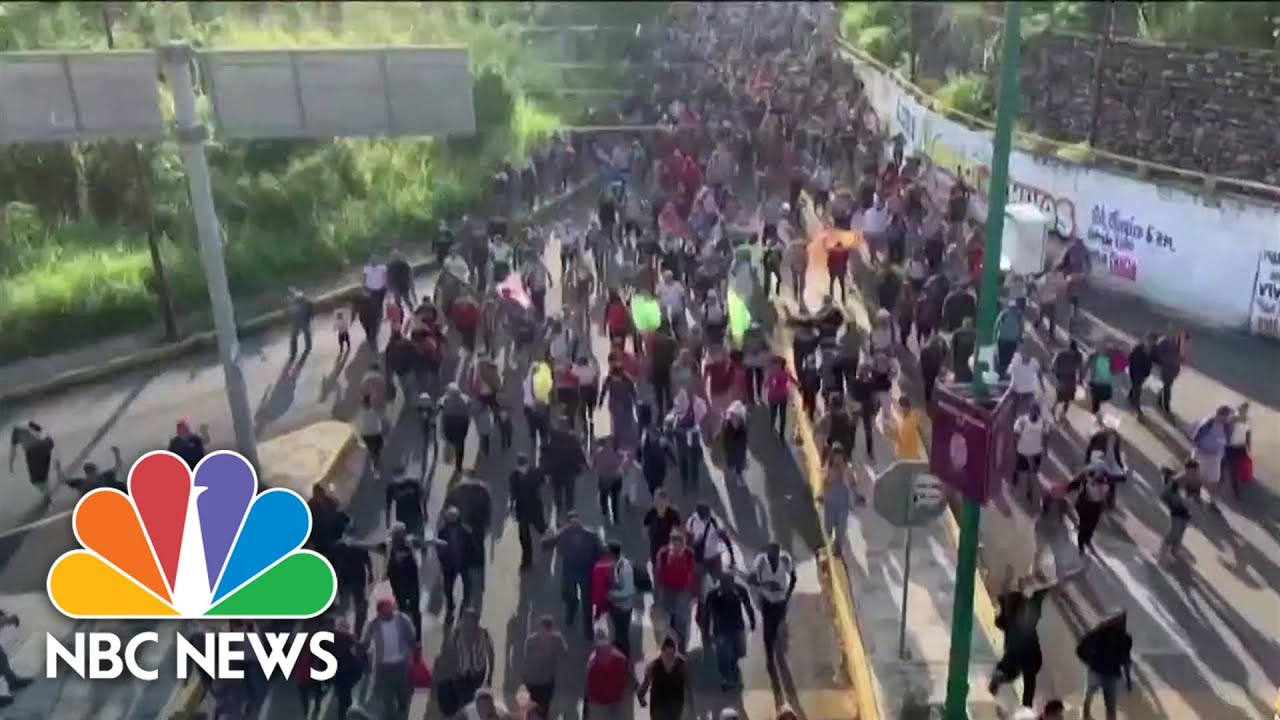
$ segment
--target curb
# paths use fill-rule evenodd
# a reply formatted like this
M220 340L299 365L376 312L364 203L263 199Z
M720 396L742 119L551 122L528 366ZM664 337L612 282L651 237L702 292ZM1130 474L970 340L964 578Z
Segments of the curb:
M198 677L192 677L182 684L158 717L164 720L195 720L206 717L200 709L208 694L208 686ZM317 482L329 484L336 480L335 476L346 469L347 461L353 452L362 447L353 429L346 437L341 448L337 450L319 475ZM293 432L304 432L315 424ZM330 423L335 422L331 420L316 424Z
M1003 634L998 631L995 625L995 599L987 584L980 555L975 583L974 602L974 614L978 625L993 650L999 655L1003 649ZM943 514L944 529L952 548L958 550L959 543L958 504L953 497L948 502L948 512ZM808 442L813 444L812 429L803 413L797 415L797 427L804 426ZM801 205L812 212L812 205L807 191L802 191ZM920 437L922 446L929 449L931 440L927 433L921 432ZM1010 685L1008 691L1015 687L1020 691L1022 681L1020 677L1015 683ZM816 499L820 486L815 485L814 490ZM863 660L869 671L869 663L864 656ZM848 607L852 608L854 604L846 599ZM843 567L838 567L839 574L843 576ZM847 588L847 584L838 590L843 591ZM791 355L788 343L787 356ZM795 367L793 357L791 366ZM802 441L806 440L803 432ZM859 296L862 290L857 289Z
M790 411L795 420L796 432L800 440L800 449L819 523L823 531L823 555L819 564L826 569L828 590L840 638L844 669L853 688L857 720L880 720L881 714L873 675L848 587L848 579L842 562L835 558L831 536L825 522L821 499L822 472L812 426L805 415L802 400L793 388L789 394ZM788 342L784 354L793 368L794 361Z
M172 343L152 347L96 365L70 370L45 380L0 391L0 403L10 403L33 399L121 374L186 357L210 349L216 349L216 331L203 331ZM283 308L258 315L237 324L237 337L241 339L255 335L289 321L289 310ZM576 185L566 192L519 218L518 222L528 222L556 210L595 183L597 179L593 178ZM325 312L351 300L361 291L361 284L354 283L312 298L316 312ZM438 265L433 259L411 264L415 275Z

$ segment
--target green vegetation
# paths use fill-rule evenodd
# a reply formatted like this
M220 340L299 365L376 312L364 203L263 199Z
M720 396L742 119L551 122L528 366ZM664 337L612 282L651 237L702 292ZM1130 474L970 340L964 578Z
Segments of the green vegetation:
M988 81L985 76L973 73L967 73L952 77L932 94L941 110L951 109L973 117L988 118L993 116L995 109L992 94L988 88Z
M438 219L455 217L477 198L494 165L522 157L563 123L573 120L591 98L554 92L566 86L624 87L624 43L617 32L575 32L570 39L537 28L558 25L634 25L654 16L663 3L627 3L606 14L599 4L224 2L68 3L0 2L0 50L103 49L149 47L180 38L201 47L283 47L406 44L466 45L471 51L478 135L457 140L217 141L209 149L215 196L227 237L226 256L232 291L242 297L283 290L286 284L322 280L377 250L422 240ZM49 352L102 336L159 325L146 232L147 198L131 151L118 143L0 147L0 338L0 360ZM199 313L208 305L182 166L174 144L142 148L142 162L149 174L155 225L173 301L181 317ZM560 69L556 62L587 63L588 68Z

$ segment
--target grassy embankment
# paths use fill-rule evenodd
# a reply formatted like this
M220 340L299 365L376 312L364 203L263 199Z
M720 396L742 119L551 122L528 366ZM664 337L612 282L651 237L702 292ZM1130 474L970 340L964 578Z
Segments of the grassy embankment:
M253 298L291 284L322 281L399 239L423 239L438 219L456 216L478 195L491 168L503 160L519 158L552 133L573 108L539 106L529 96L564 81L521 36L522 19L495 5L479 11L466 4L345 4L339 27L316 3L270 4L266 13L192 3L151 3L132 6L114 24L116 47L148 47L165 38L182 37L201 45L224 47L301 47L391 44L467 45L472 55L478 136L449 142L429 139L375 140L214 142L209 151L217 204L227 236L226 258L233 294ZM136 188L119 147L100 144L61 149L28 147L5 150L26 163L20 173L14 161L8 174L0 167L0 338L0 361L51 352L101 337L159 326L157 304L150 288L151 266ZM172 142L143 150L151 171L157 227L171 292L179 317L201 316L208 304L180 158ZM51 212L39 193L49 185L36 176L49 165L41 154L67 153L81 163L88 210ZM50 34L65 36L85 25L82 13L64 2L54 14L37 15L25 44L12 39L0 49L105 46L90 22L81 40L47 42ZM62 171L52 178L61 185L77 184ZM213 16L192 21L192 5L196 11Z

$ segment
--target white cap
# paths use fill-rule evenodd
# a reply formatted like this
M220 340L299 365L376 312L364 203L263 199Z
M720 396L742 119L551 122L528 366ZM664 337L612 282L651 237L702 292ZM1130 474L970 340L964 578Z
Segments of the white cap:
M720 720L739 720L740 716L736 708L729 707L722 710L719 715Z
M1039 720L1040 716L1038 712L1031 708L1022 707L1018 709L1013 716L1013 720Z

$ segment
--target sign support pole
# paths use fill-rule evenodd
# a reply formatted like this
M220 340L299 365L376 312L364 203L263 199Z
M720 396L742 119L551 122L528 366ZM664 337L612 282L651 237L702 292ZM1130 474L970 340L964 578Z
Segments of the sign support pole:
M1003 42L996 122L988 199L983 269L976 326L978 348L991 345L994 338L1002 238L1008 192L1008 167L1018 90L1017 73L1020 42L1020 2L1012 1L1005 4ZM965 497L961 510L947 687L944 720L966 720L968 716L969 667L974 619L974 600L981 507L978 501ZM975 362L973 389L976 397L983 400L988 392L985 375L988 370L985 362Z
M901 606L898 651L898 656L901 661L907 659L905 646L909 590L910 581L914 523L909 523L906 528L906 535L904 557L903 584ZM912 512L910 508L914 505L914 492L908 496L908 513Z
M239 363L239 348L232 298L230 294L223 252L222 234L212 194L210 173L204 148L207 132L197 113L195 89L191 69L194 53L189 45L179 43L166 46L160 52L165 75L174 99L175 129L188 179L191 203L196 224L200 253L209 293L220 360L223 366L226 391L232 419L237 451L259 470L253 418L245 379Z

